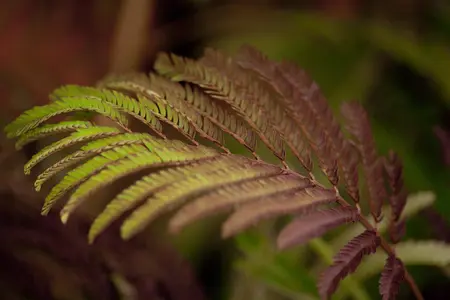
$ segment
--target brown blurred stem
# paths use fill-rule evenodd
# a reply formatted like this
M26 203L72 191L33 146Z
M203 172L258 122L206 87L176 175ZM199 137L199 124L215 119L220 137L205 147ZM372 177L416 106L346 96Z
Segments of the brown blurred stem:
M151 41L152 35L150 28L153 28L154 0L123 0L118 16L111 50L110 67L110 72L118 73L138 69L144 57L144 49L150 48L152 50L154 43Z

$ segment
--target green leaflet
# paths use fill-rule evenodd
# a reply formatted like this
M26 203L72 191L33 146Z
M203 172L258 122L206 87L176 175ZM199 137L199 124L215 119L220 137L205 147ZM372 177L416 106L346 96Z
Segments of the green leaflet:
M159 171L144 177L123 191L112 200L94 221L89 232L89 242L92 243L97 236L108 226L121 215L152 194L159 189L182 179L187 176L191 176L194 174L204 174L235 165L241 163L241 160L225 156L220 156L209 160L196 162L190 165L185 165Z
M121 227L121 234L123 239L129 239L137 233L152 220L157 216L167 210L171 210L178 206L189 198L204 194L212 190L229 184L236 183L241 181L255 179L280 173L280 169L271 165L259 164L249 165L241 164L234 167L220 170L208 175L196 174L187 177L166 187L149 198L144 204L134 211Z
M198 144L195 140L196 129L189 120L187 120L185 116L162 102L157 100L156 101L157 97L149 98L139 95L137 96L139 101L143 103L147 106L152 106L157 112L157 116L163 121L169 124L176 129L181 133L189 140L194 144Z
M54 204L67 192L81 183L94 174L100 171L109 164L140 152L148 151L148 149L141 145L134 145L130 145L118 146L108 151L99 154L90 160L67 173L63 179L56 185L52 189L47 196L41 213L46 216Z
M208 120L199 115L196 111L181 99L177 90L181 87L176 83L172 82L162 77L150 73L150 77L139 73L131 73L131 74L119 76L112 76L102 81L99 85L109 88L128 91L137 94L140 101L144 103L150 99L158 104L161 111L161 116L166 115L165 110L173 110L178 119L178 124L166 117L165 120L170 121L174 127L179 128L188 133L188 136L193 137L193 133L198 132L201 136L210 140L223 147L223 135L222 131Z
M169 227L172 232L177 232L187 225L203 217L210 216L216 213L257 200L263 198L277 199L284 193L292 194L296 191L305 189L310 184L310 180L299 176L295 174L282 174L274 176L259 178L252 181L247 181L229 186L218 188L212 192L205 195L183 206L170 221Z
M26 133L19 138L15 145L16 150L20 150L25 145L42 138L56 134L61 133L71 132L75 131L79 129L85 129L93 126L92 122L84 121L63 121L56 124L47 124L31 130Z
M66 148L77 144L83 142L115 135L119 134L121 130L111 127L101 127L97 126L92 128L79 129L71 135L60 140L47 146L33 156L25 165L24 170L25 174L30 174L32 168L45 159L51 155Z
M118 123L122 128L126 128L128 122L127 118L111 105L111 104L99 101L94 98L73 97L71 98L63 98L55 102L44 106L37 106L23 113L7 126L5 128L8 138L11 138L20 136L35 128L44 122L55 116L71 112L82 111L92 111L103 115Z
M170 165L176 163L189 163L197 161L195 160L216 156L215 152L205 152L185 149L183 152L176 148L156 148L148 147L150 151L137 153L130 155L125 159L119 160L117 164L108 165L105 169L101 171L84 182L72 195L68 202L63 208L61 212L61 219L63 223L67 222L70 214L91 194L101 188L104 187L118 179L136 172L152 167L164 165Z
M108 165L97 174L95 174L80 185L76 191L72 195L61 211L61 219L63 223L66 223L70 215L86 198L90 194L120 178L143 169L154 165L161 162L161 159L156 155L144 148L144 152L129 154L125 154L117 163Z
M161 137L165 138L162 132L162 125L156 117L159 111L155 105L148 105L148 103L143 103L139 102L134 99L116 91L102 90L94 88L74 85L66 85L54 91L51 97L56 98L64 98L68 97L75 98L83 98L102 101L104 103L108 103L112 105L116 108L132 116L145 124Z
M40 190L43 184L59 172L79 162L108 150L116 148L114 147L135 144L144 144L145 140L154 139L152 136L144 133L123 133L115 136L96 140L85 145L78 151L65 157L48 168L42 173L37 178L34 185L36 190ZM147 146L151 146L149 142ZM166 142L170 144L170 141Z

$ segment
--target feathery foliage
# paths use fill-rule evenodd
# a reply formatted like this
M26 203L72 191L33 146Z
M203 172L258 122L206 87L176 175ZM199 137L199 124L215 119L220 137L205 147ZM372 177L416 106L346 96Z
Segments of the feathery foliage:
M377 155L375 144L372 134L370 124L367 113L359 103L353 102L349 103L345 103L342 107L342 112L347 120L347 129L353 137L362 159L362 165L367 183L369 195L369 200L370 210L376 223L381 222L381 210L383 201L386 197L386 193L383 178L383 159Z
M400 239L403 225L400 215L406 202L406 194L402 188L402 167L398 157L391 153L387 160L377 154L367 114L360 104L344 103L342 111L347 120L346 127L351 136L347 138L317 84L300 68L292 63L272 61L251 46L243 46L234 58L209 48L198 61L161 52L155 63L156 72L148 75L134 73L107 77L95 87L68 85L53 91L50 104L27 110L4 129L10 138L18 138L17 148L52 134L70 134L38 152L25 166L26 173L45 159L63 149L80 147L43 171L36 179L35 188L39 190L57 174L67 171L65 175L49 192L42 210L44 216L63 196L69 196L59 215L64 224L75 211L95 193L126 177L139 174L141 178L122 190L95 219L89 231L89 239L91 243L118 218L130 211L121 226L121 237L129 240L159 216L177 210L169 222L169 230L176 233L192 222L225 211L232 213L222 226L222 237L233 236L263 220L285 215L296 217L278 235L278 248L282 249L304 243L346 223L359 222L367 229L351 239L337 254L331 267L325 271L319 280L319 291L324 300L334 292L342 279L357 269L363 257L382 246L389 258L382 276L380 291L383 297L396 295L400 273L408 273L377 229L377 225L382 219L382 204L389 196L391 207L391 237L395 243ZM56 116L72 112L89 112L102 115L114 121L119 128L99 126L89 117L74 121L66 120L56 124L43 124ZM369 211L376 222L372 225L361 210L358 167L363 169L369 196ZM250 150L253 158L231 154L225 143L224 135L229 135ZM279 158L281 165L266 163L255 152L260 141ZM329 188L318 182L313 175L315 169L314 160L331 184ZM305 170L293 170L286 160L286 151L290 151ZM133 133L131 117L147 126L149 133ZM341 182L352 201L347 201L339 194ZM390 190L385 189L384 170L388 175ZM407 279L419 299L413 279ZM205 139L217 147L201 145ZM181 134L173 138L174 130Z
M25 134L21 136L19 140L16 143L16 149L19 150L24 146L37 140L53 135L60 133L64 133L71 132L75 131L79 129L85 129L93 126L92 122L84 121L63 121L56 124L50 124L41 126L35 129L29 131Z
M333 294L340 280L350 273L354 272L361 262L363 256L376 252L376 250L380 243L380 239L377 235L377 233L371 230L366 230L361 234L352 239L347 245L343 247L335 257L333 265L323 272L320 278L319 284L319 292L322 298L325 298Z
M399 220L403 210L406 204L407 197L407 193L403 186L402 171L402 164L399 158L395 152L390 151L385 164L385 169L388 176L389 181L390 191L389 201L392 208L391 212L390 221L390 229L389 227L391 241L394 243L398 243L405 232L405 221Z
M383 300L395 299L396 295L397 295L400 283L404 280L404 268L402 263L399 259L394 256L389 256L386 261L384 269L381 276L379 289Z
M278 237L277 244L279 248L284 249L294 245L302 244L312 238L321 236L331 229L335 228L343 224L358 221L359 215L356 209L349 207L342 207L340 208L334 208L327 210L320 210L312 213L293 221L282 230Z

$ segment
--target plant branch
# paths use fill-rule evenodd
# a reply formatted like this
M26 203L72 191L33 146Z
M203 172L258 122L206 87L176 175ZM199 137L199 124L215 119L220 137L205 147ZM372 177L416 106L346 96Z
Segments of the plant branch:
M404 266L405 274L405 280L409 285L413 293L418 300L424 300L424 299L421 293L414 280L405 267ZM395 251L385 239L380 235L381 246L385 252L389 255L395 255ZM366 219L364 215L360 213L360 222L366 229L375 231L378 233L377 229ZM336 187L336 190L338 203L343 206L350 206L340 195Z
M358 206L359 217L359 221L367 230L371 230L375 231L379 235L381 243L380 245L383 250L389 255L395 255L395 251L390 245L383 237L378 231L378 229L372 225L362 213ZM424 300L424 299L418 287L413 278L404 266L405 275L405 279L411 289L417 300ZM346 207L351 206L340 194L338 189L335 185L333 187L336 193L337 201L341 206ZM310 179L313 184L323 188L326 187L316 180L314 176L310 176Z

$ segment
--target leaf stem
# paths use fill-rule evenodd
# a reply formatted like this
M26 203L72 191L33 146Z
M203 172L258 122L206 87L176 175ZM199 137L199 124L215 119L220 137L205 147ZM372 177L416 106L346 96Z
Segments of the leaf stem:
M423 296L415 281L411 275L410 275L405 266L404 265L405 279L410 287L414 295L417 300L424 300ZM380 245L385 252L389 255L395 256L395 251L385 239L379 233L380 241ZM363 212L359 211L359 221L366 229L374 231L378 233L377 229L372 225L362 213ZM337 186L333 186L336 193L336 197L337 201L341 206L345 207L352 206L344 200L340 194ZM317 181L312 177L310 179L312 183L323 188L325 188L321 183Z
M407 270L405 266L404 267L405 275L405 279L407 283L408 283L411 289L417 300L424 300L424 299L421 293L414 280ZM395 251L394 250L386 240L380 235L381 245L381 246L385 252L389 255L395 255ZM366 229L371 230L378 232L376 228L366 219L364 215L360 214L359 220L360 222ZM337 194L337 199L339 204L345 207L346 206L351 206L341 197L336 188Z

